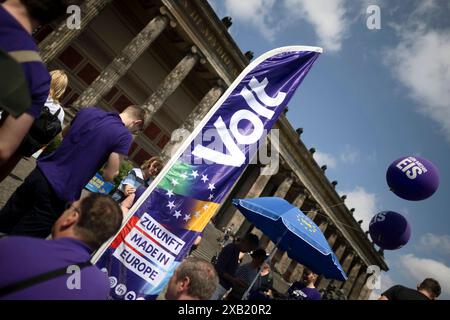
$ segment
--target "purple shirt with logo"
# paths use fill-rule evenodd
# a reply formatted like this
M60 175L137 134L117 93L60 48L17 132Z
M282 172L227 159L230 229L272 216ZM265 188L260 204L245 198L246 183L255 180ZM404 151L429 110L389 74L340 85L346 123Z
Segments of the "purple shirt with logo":
M319 291L317 289L313 288L308 288L304 283L300 282L294 282L288 290L289 294L297 299L302 300L321 300L321 295Z
M0 5L0 49L7 52L22 50L27 50L38 51L38 49L33 38L15 19L15 18ZM39 116L45 103L49 93L50 82L51 78L45 65L41 62L30 62L21 64L27 81L32 100L32 106L26 111L35 118Z
M70 130L63 140L60 146L52 153L44 157L38 161L38 167L46 178L56 194L61 200L69 202L79 199L82 190L99 169L106 163L110 154L114 152L124 155L127 155L132 142L132 135L126 127L117 113L111 112L107 112L98 108L91 107L80 110L72 122Z
M54 270L71 265L88 261L91 255L91 249L83 242L70 238L60 238L53 240L46 240L28 237L10 236L0 240L0 288ZM30 300L81 300L106 300L110 289L107 275L94 266L88 266L80 270L80 288L69 289L66 282L75 283L72 278L68 281L69 277L76 274L69 273L23 289L2 297L0 299L13 300L23 299Z

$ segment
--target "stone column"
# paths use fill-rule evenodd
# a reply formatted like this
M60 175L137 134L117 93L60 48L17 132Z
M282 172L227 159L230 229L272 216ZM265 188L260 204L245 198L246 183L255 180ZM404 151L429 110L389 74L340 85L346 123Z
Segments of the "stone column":
M290 278L292 281L296 281L300 280L301 275L302 275L304 268L305 267L301 264L297 263L296 264Z
M260 196L269 181L272 177L273 176L267 175L260 175L256 180L246 195L245 198L254 198ZM227 225L226 227L230 227L232 224L238 231L242 226L245 221L246 221L245 218L240 211L236 209L230 221Z
M76 38L86 29L86 26L113 0L85 0L80 7L81 11L81 24L79 29L69 29L65 19L61 22L59 26L42 41L40 42L39 46L40 54L44 62L48 63L56 57Z
M337 258L337 260L341 262L343 260L341 260L345 251L346 247L347 246L343 243L341 243L337 249L335 253L335 254Z
M164 30L170 22L169 17L165 15L159 15L151 20L126 46L89 86L76 100L72 105L72 107L78 110L84 107L96 105L117 83L126 73L131 68L133 64Z
M298 208L300 209L306 200L309 196L308 192L306 189L296 197L292 204Z
M289 177L285 178L278 188L277 189L273 196L276 197L284 198L293 184L294 180L293 178L289 176ZM269 238L260 231L260 230L256 229L254 233L259 236L261 236L260 241L260 247L267 250L269 252L272 250L275 245L275 244L271 242Z
M351 289L354 286L360 270L362 266L362 264L360 261L356 261L350 270L347 281L345 281L342 287L342 289L347 297L349 297Z
M306 214L311 220L314 220L317 215L319 210L318 205L314 206L316 207L310 209Z
M362 266L356 279L353 287L350 292L349 296L349 300L358 300L361 293L366 284L366 281L369 275L365 272L367 268L363 267Z
M295 269L300 265L294 260L290 260L289 264L286 270L283 274L283 279L288 282L290 282L293 280L291 279Z
M328 227L330 223L328 220L328 218L324 218L326 219L321 222L320 222L318 226L322 233L326 233L325 232Z
M175 90L179 87L182 82L198 62L204 63L206 61L201 56L201 54L195 46L192 46L190 51L171 71L153 93L142 105L148 112L148 116L143 127L146 128L156 113Z
M179 130L183 131L187 134L192 132L195 127L204 117L221 96L225 89L224 90L225 85L222 80L219 80L208 92L203 98L178 129ZM166 145L162 151L161 156L164 162L171 157L172 153L176 150L178 146L182 144L184 140L182 139L177 140L173 137Z
M355 259L355 254L351 248L350 251L345 257L344 260L341 264L342 267L348 278L349 278L349 274L350 268L352 264L354 257ZM333 280L332 284L336 286L336 288L341 288L343 283L345 283L343 281L335 280Z

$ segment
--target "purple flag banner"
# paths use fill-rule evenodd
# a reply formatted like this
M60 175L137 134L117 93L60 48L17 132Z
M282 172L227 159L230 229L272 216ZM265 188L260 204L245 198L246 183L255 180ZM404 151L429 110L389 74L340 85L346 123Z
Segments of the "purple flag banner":
M158 176L142 195L129 212L119 233L99 250L91 261L108 274L111 288L110 298L120 300L155 299L167 284L175 269L186 256L197 235L203 230L231 189L254 155L256 146L266 132L270 130L322 51L316 47L292 46L280 48L267 52L252 62L238 77L184 142ZM215 133L213 141L204 141L211 131Z

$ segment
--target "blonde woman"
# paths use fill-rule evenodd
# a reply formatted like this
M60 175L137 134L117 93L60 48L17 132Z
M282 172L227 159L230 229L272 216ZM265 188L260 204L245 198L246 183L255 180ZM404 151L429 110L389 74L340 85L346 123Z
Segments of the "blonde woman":
M4 180L11 172L15 167L22 157L29 157L49 143L61 132L63 125L65 113L59 102L63 95L68 85L68 78L66 74L63 70L55 70L50 72L51 79L49 95L38 118L36 118L28 133L25 137L15 153L10 157L8 161L1 166L0 175L0 182Z
M147 188L153 180L159 173L163 167L163 163L159 157L152 157L143 163L140 168L135 168L129 171L127 175L121 182L118 188L112 196L114 200L120 203L123 212L126 213L131 207L136 199L135 198L135 194L137 189L141 187Z
M50 72L51 78L51 82L49 95L47 100L45 106L49 108L51 114L54 115L60 110L59 114L57 116L61 124L61 128L63 127L65 114L63 109L60 103L60 100L64 94L68 84L68 78L66 74L63 70L54 70Z

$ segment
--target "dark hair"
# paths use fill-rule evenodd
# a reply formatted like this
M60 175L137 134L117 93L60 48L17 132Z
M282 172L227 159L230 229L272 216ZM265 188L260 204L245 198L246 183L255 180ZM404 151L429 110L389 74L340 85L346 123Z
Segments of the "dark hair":
M38 21L42 24L46 24L63 17L69 5L77 5L83 2L81 0L75 1L77 0L21 0L21 3L26 7L29 14L32 18Z
M96 250L119 230L122 222L123 214L118 204L109 196L95 193L94 193L81 200L80 207L80 217L75 228L77 234L81 236L82 240L89 245L92 249Z
M255 234L249 233L248 235L247 233L243 239L243 241L247 243L250 247L250 251L254 250L254 249L258 248L259 244L259 239Z
M305 266L304 265L303 272L303 273L310 274L310 273L315 274L314 271L309 268Z
M253 259L260 260L264 261L266 259L267 255L267 254L265 250L261 248L259 248L255 250L251 253L251 256Z
M438 281L432 278L425 278L427 279L423 280L418 289L420 290L424 290L430 293L435 297L437 298L441 293L441 287Z
M180 281L187 277L190 281L187 293L190 297L195 297L201 300L206 300L210 299L217 288L219 281L217 273L213 265L206 260L196 257L189 257L180 264L175 273L176 280Z

